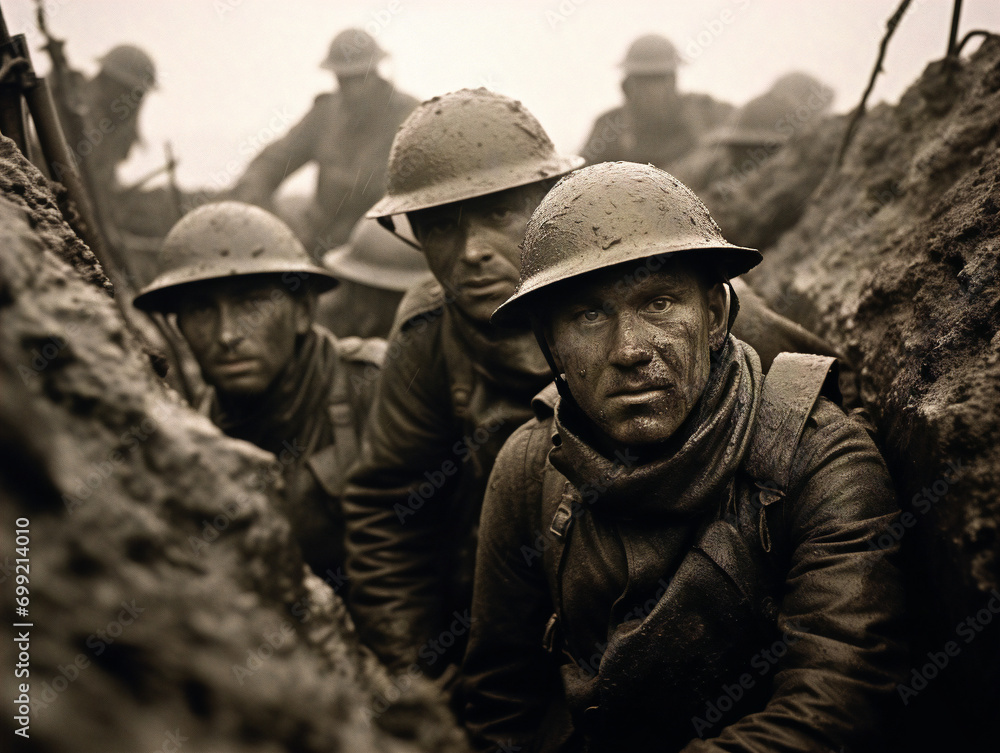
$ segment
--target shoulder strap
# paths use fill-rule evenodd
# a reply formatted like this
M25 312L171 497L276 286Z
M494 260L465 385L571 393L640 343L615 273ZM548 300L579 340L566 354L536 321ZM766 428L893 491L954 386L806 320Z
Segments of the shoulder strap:
M543 636L542 646L548 653L558 653L564 650L564 639L559 621L559 615L562 605L562 576L567 539L574 518L574 508L579 502L571 483L550 464L547 460L543 469L542 519L543 527L551 516L548 529L544 529L539 533L547 543L555 568L546 568L546 575L556 611L549 618Z
M326 408L333 433L333 443L313 454L307 461L325 491L332 496L339 496L347 473L357 460L360 448L361 417L357 415L352 395L348 362L371 363L380 366L385 354L385 341L378 338L345 337L335 341L338 358L328 393Z
M790 481L793 459L808 417L819 396L823 394L839 402L836 362L834 357L795 353L779 353L764 380L756 418L752 431L747 456L743 464L744 469L754 480L760 492L759 528L762 546L767 553L771 550L771 541L766 518L766 508L784 497Z

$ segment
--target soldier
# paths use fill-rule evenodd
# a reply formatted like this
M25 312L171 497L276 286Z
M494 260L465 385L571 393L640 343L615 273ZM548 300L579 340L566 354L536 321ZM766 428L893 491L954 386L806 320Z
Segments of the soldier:
M327 252L322 259L323 265L338 278L339 284L335 289L320 297L317 320L337 336L388 337L397 310L406 290L431 275L425 257L418 251L372 219L363 219L356 225L347 244Z
M695 147L700 134L720 124L732 111L731 106L716 101L707 95L681 94L677 91L676 75L681 59L673 44L662 36L652 34L638 38L630 47L620 66L623 70L622 90L625 96L625 104L601 115L596 121L581 153L589 164L607 161L624 160L666 167Z
M339 91L320 95L309 113L282 138L266 147L250 164L233 189L233 198L269 207L272 194L284 180L308 162L315 161L319 167L315 195L306 213L306 246L316 259L329 247L346 242L353 226L384 192L386 165L395 130L419 102L415 99L396 90L391 83L378 75L377 64L387 55L370 35L360 29L348 29L335 37L321 66L332 71L338 80Z
M525 234L518 291L493 315L499 325L531 328L559 376L533 420L513 434L496 461L483 509L469 647L464 666L468 695L467 724L481 749L581 750L868 750L891 699L900 665L901 582L893 561L897 546L881 550L873 544L898 513L884 461L863 428L827 399L833 358L784 353L764 379L756 352L730 333L735 313L726 281L759 263L759 252L729 244L699 199L671 175L649 166L613 162L587 168L559 182L532 216Z
M362 638L395 671L416 665L433 676L460 657L466 631L461 621L469 606L476 527L488 475L503 441L531 415L531 398L552 380L552 373L531 333L490 325L489 316L514 290L519 274L519 247L528 218L557 177L581 165L581 158L559 156L538 121L517 101L484 89L456 91L424 102L401 127L390 155L388 193L369 213L380 218L405 213L435 278L410 290L400 304L358 466L351 476L343 499L348 528L349 605ZM775 352L768 340L778 331L784 343L802 345L798 329L760 304L750 320L763 352Z
M100 59L101 66L97 75L81 85L77 94L67 92L67 96L79 98L78 106L85 124L84 140L72 147L82 159L96 189L103 194L103 206L110 206L110 198L118 189L116 171L119 165L126 160L133 146L141 141L138 120L147 93L156 88L156 70L154 62L148 54L140 48L132 45L121 45L115 47Z
M367 414L384 348L384 340L338 339L313 322L317 295L337 284L331 273L315 266L289 227L261 208L235 202L223 202L203 206L186 215L171 230L163 244L161 274L133 300L138 309L176 314L176 324L197 360L206 383L212 387L201 408L227 434L253 443L277 456L284 482L284 506L307 563L321 576L333 575L343 582L343 519L339 501L346 475L357 456L361 424Z
M780 77L767 92L753 99L732 115L728 123L709 134L700 147L675 165L674 174L699 195L710 189L719 194L716 198L720 202L797 133L804 131L823 118L828 112L833 99L833 90L810 75L800 72L793 72Z

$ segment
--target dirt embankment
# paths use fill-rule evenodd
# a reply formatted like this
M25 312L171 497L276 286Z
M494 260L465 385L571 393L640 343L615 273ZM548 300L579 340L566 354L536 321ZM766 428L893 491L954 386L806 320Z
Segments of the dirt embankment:
M843 349L861 369L863 397L874 415L905 514L895 535L903 540L914 620L914 671L941 676L923 683L912 677L919 695L907 698L911 750L940 750L943 742L981 733L984 742L1000 699L1000 615L989 610L1000 605L1000 530L1000 38L991 37L953 72L940 62L931 65L895 106L878 105L862 121L841 168L830 174L813 196L799 222L771 248L749 281L780 312L791 316ZM960 649L944 669L924 672L929 652L941 652L951 640ZM951 744L950 749L979 749Z
M148 750L219 751L432 751L460 749L460 738L433 692L418 680L391 681L357 643L342 603L331 587L343 586L342 573L307 579L287 522L275 512L276 459L250 445L227 438L162 386L105 290L100 268L57 216L53 199L33 183L29 167L4 139L0 146L0 189L18 203L0 198L0 428L3 567L5 615L15 615L15 557L25 553L31 560L26 613L4 622L2 664L10 672L19 659L11 633L11 622L31 622L28 675L16 680L31 685L30 750L83 753ZM3 682L3 737L18 742L11 712L19 687ZM27 549L15 549L15 529L27 529Z

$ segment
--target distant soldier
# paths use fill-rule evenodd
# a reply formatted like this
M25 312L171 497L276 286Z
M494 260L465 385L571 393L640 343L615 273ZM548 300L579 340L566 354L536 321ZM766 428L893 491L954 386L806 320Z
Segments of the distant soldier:
M343 561L343 518L339 500L345 477L358 455L360 428L366 415L384 350L384 340L338 339L313 323L317 295L337 284L332 274L314 265L291 230L277 218L262 209L235 201L206 205L189 213L174 226L163 243L161 274L136 297L134 305L143 310L176 314L176 323L199 364L205 381L214 388L201 407L226 434L253 443L277 456L285 483L284 506L307 563L320 575L338 574Z
M399 305L406 291L420 280L430 278L430 272L424 255L372 219L363 219L356 225L347 244L327 252L322 259L323 265L339 279L337 288L320 297L317 320L337 336L388 337Z
M399 307L359 463L349 480L344 499L348 530L349 605L361 636L391 668L398 671L416 663L433 676L460 657L466 628L459 619L469 608L477 526L487 479L503 441L531 416L531 399L554 378L532 333L495 326L488 321L495 308L513 293L519 275L520 245L528 219L557 177L581 165L581 158L559 155L541 125L519 102L484 89L455 91L423 103L399 129L390 158L388 193L369 213L380 218L406 214L435 278L410 290ZM775 334L787 350L804 333L760 304L746 317L755 347L772 354Z
M754 98L732 115L725 125L708 134L700 147L675 166L673 173L699 195L712 186L716 192L732 192L795 135L806 131L828 113L833 99L833 90L812 76L798 71L780 77L766 93Z
M318 96L311 111L283 137L265 148L250 164L233 189L233 198L270 207L271 196L283 181L309 162L316 162L319 168L315 195L306 213L306 247L315 259L330 247L346 242L352 228L365 212L384 193L386 164L395 131L419 101L396 90L391 83L378 75L377 65L387 55L370 35L360 29L348 29L335 36L322 66L335 74L339 87L337 91Z
M135 144L140 143L139 116L147 93L156 88L156 68L153 60L144 50L132 45L121 45L115 47L100 59L101 67L96 76L82 84L77 93L77 107L81 112L85 125L83 140L71 146L84 163L96 190L106 193L108 198L119 189L115 170L126 160Z
M677 91L676 75L681 59L674 45L662 36L652 34L638 38L630 47L620 66L623 72L622 90L625 96L625 104L601 115L597 120L581 153L590 164L618 160L652 164L666 168L695 147L701 134L719 125L733 111L730 105L718 102L706 95L682 94Z

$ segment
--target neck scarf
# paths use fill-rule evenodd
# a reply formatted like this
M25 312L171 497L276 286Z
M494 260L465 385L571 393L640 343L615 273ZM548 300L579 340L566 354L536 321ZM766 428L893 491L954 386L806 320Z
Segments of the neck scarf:
M722 350L715 355L706 389L684 423L659 451L637 453L624 448L612 458L598 451L587 437L593 435L592 425L572 399L561 398L556 408L555 423L562 442L550 452L551 463L579 489L599 478L605 489L593 505L595 513L631 520L674 521L703 517L707 512L718 510L727 499L733 478L747 450L760 392L762 379L759 357L748 345L729 336Z

